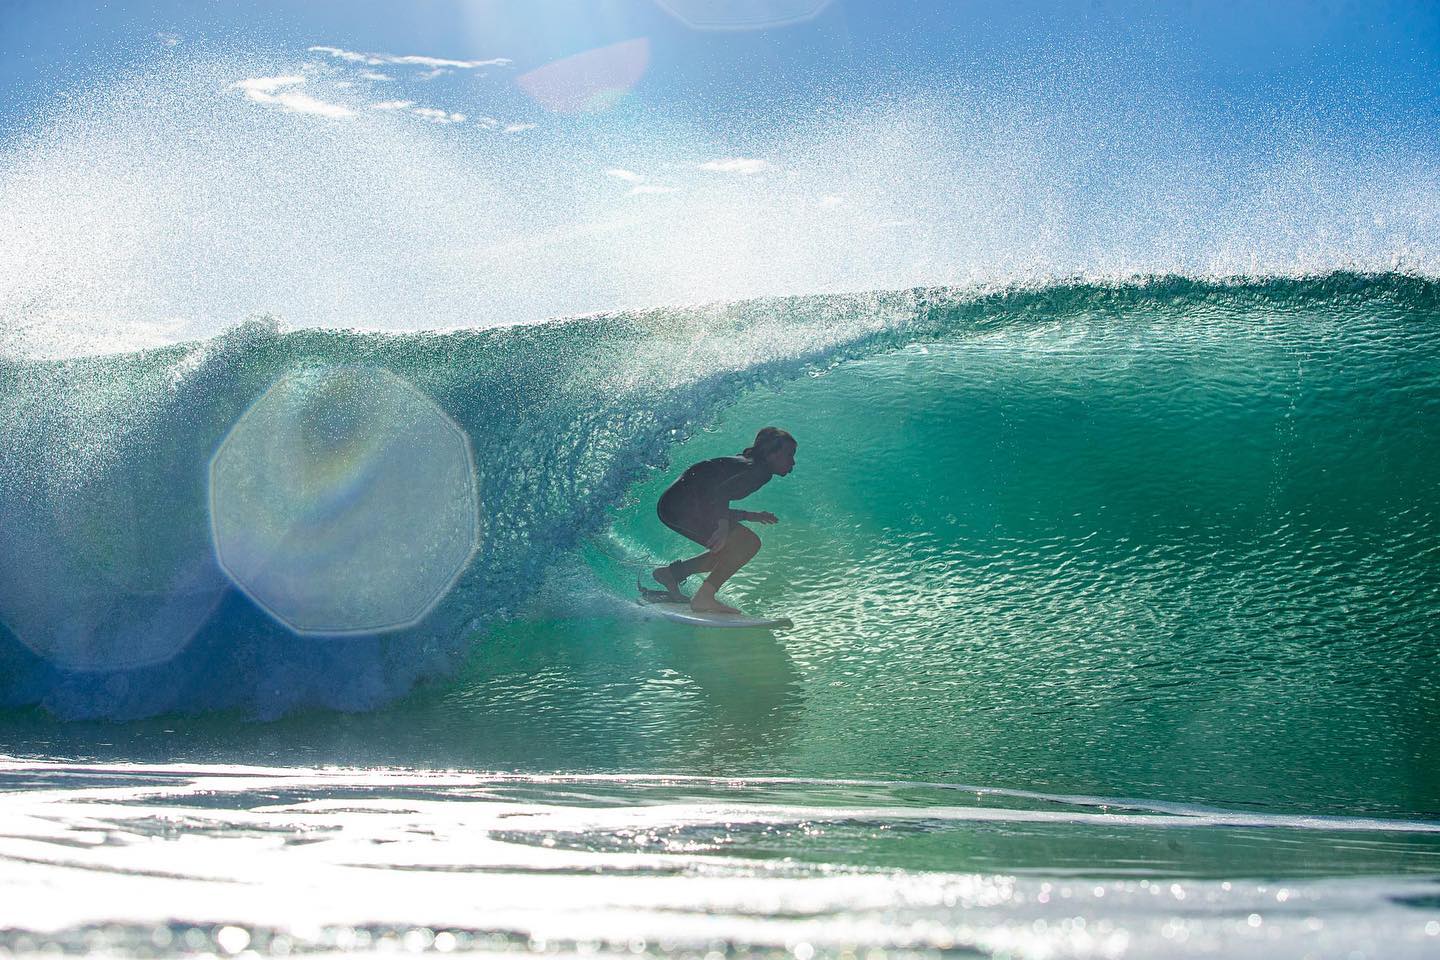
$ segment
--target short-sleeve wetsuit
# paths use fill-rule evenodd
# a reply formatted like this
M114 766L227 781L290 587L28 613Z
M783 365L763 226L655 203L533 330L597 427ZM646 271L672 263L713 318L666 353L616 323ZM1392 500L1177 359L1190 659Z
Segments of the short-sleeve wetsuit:
M765 463L738 455L704 460L690 467L660 497L657 507L659 518L670 528L705 547L722 517L737 522L740 512L729 508L729 502L747 497L771 479L773 472Z

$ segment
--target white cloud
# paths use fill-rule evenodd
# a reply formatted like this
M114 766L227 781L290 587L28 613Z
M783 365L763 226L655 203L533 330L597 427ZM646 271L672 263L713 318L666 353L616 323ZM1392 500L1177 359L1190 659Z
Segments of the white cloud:
M374 81L391 81L395 78L383 73L374 71L366 71L361 74L363 79Z
M249 78L236 82L233 87L245 91L246 95L252 99L260 99L264 96L270 95L282 88L305 83L305 78L297 75L285 75L287 76Z
M342 105L326 102L302 93L294 92L286 92L275 97L275 101L284 109L290 112L304 113L335 118L351 117L355 112Z
M307 49L312 52L325 53L340 60L372 66L391 65L404 65L429 67L437 71L444 68L461 69L472 69L488 66L508 66L512 61L507 58L497 58L486 60L459 60L413 55L397 55L381 53L369 53L349 51L329 46L312 46Z
M833 207L842 204L845 200L844 196L834 195L827 195L822 197L819 202L821 206L828 207Z
M458 123L467 120L464 114L448 112L442 109L423 107L417 107L413 101L405 100L389 100L375 103L371 105L372 109L391 111L405 111L435 123ZM482 123L489 125L495 124L488 118L481 118Z
M156 34L157 39L167 46L174 46L179 44L182 40L181 36L175 33L161 32Z
M750 158L728 158L719 160L708 161L699 165L699 169L715 172L726 173L735 173L743 175L752 175L766 169L768 165L765 160Z
M249 78L232 84L232 89L241 89L249 99L258 103L279 105L285 111L339 118L354 116L354 111L344 106L323 101L292 89L306 82L304 77L295 75Z
M666 194L676 192L678 188L657 184L650 184L643 182L647 179L644 175L622 168L611 168L604 171L606 175L631 184L633 188L627 192L629 196Z
M465 115L458 113L448 113L444 109L426 108L414 108L411 112L416 115L436 123L457 123L462 122L466 119Z
M506 126L503 131L505 133L514 133L521 132L532 129L535 129L537 125L533 123L514 123Z

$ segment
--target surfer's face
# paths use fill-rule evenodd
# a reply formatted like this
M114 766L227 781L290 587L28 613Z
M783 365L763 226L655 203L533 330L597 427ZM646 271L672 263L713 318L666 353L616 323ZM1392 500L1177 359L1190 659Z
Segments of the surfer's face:
M772 472L782 476L789 474L794 469L796 446L786 446L771 453L768 458L769 466Z

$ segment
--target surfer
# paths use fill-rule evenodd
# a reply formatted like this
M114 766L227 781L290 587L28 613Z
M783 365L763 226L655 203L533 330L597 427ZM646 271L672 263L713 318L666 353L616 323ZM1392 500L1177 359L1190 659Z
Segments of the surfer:
M732 509L728 503L749 496L776 475L785 476L793 470L797 441L787 432L775 427L764 427L757 433L754 443L739 455L710 459L691 466L661 496L656 509L664 525L706 548L704 553L654 569L653 578L665 588L671 599L681 603L687 599L679 589L684 581L698 572L709 571L709 575L689 601L694 612L736 613L740 611L717 600L716 592L728 579L757 553L762 543L757 535L740 521L774 524L779 521L773 513Z

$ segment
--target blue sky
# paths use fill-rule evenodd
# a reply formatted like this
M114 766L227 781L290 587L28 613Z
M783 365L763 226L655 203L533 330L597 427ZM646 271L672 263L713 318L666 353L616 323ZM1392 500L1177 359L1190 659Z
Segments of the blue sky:
M413 329L530 321L578 313L778 295L1163 274L1246 276L1351 270L1440 270L1440 3L1430 0L1147 1L1143 0L515 0L0 0L0 263L0 332L38 349L107 350L209 335L260 314L294 325ZM698 26L682 17L688 4L711 20Z
M162 42L287 54L321 44L351 51L468 60L506 59L508 79L571 55L642 37L648 44L648 65L625 104L701 117L803 112L828 99L1004 82L1122 82L1131 76L1173 85L1199 103L1254 104L1306 115L1355 115L1417 127L1440 111L1440 5L1429 0L1361 2L1330 0L1147 2L1140 0L885 0L742 0L732 3L691 0L421 0L411 3L355 0L0 0L0 82L12 93L0 107L0 126L11 127L59 93L154 57ZM717 21L732 13L744 25L791 19L815 7L813 17L767 29L696 30L670 11L698 8Z

